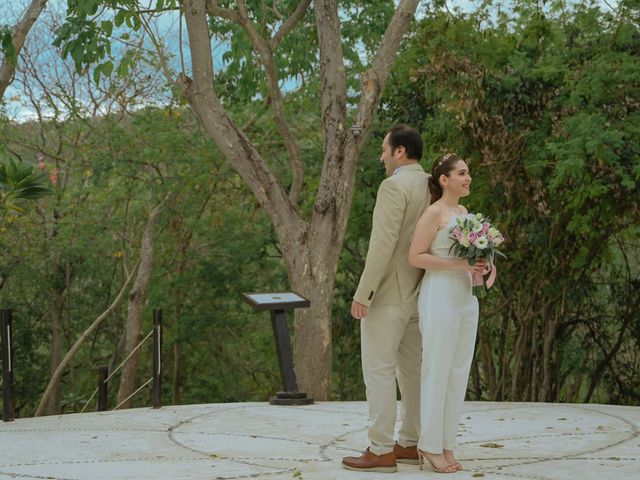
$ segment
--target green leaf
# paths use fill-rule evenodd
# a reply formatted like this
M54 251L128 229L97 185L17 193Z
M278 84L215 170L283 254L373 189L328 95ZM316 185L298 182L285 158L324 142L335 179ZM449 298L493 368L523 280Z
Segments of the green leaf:
M16 65L17 59L16 51L13 42L12 30L8 26L4 26L0 27L0 48L5 57L10 64Z
M114 22L116 27L120 27L125 21L130 14L128 11L120 9L116 14L114 18Z
M111 37L113 29L113 23L110 21L102 21L101 24L102 29L107 37Z
M113 63L112 61L108 61L103 64L102 65L102 70L103 74L107 77L110 77L113 71L114 67Z

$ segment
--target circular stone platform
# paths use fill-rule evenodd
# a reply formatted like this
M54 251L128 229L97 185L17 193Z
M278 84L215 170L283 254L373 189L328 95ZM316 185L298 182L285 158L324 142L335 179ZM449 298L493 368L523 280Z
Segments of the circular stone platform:
M240 479L299 480L418 479L443 477L427 470L420 472L417 466L400 464L397 474L378 474L347 471L341 468L340 461L343 456L359 454L367 445L367 411L365 402L331 402L299 407L282 407L259 403L218 404L164 407L158 410L141 409L23 419L0 424L0 478L71 480L127 479L224 480ZM640 478L640 407L622 407L588 404L498 403L466 402L459 433L458 456L466 469L450 478L604 480Z

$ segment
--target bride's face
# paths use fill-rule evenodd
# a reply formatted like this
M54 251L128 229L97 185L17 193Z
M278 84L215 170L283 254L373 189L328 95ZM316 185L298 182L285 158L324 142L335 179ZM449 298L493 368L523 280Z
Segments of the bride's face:
M454 168L449 172L447 176L441 176L441 184L445 190L449 191L452 194L459 197L467 197L470 193L470 186L472 179L467 165L463 160L459 160L454 166Z

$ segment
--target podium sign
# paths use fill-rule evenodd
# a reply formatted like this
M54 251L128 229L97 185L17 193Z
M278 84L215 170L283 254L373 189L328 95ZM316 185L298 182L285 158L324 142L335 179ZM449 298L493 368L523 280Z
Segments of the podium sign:
M266 310L270 312L282 382L283 391L277 392L276 396L271 398L269 403L273 405L306 405L314 403L314 399L307 397L306 392L299 392L293 363L291 346L288 333L286 310L309 307L310 301L294 292L282 292L278 293L242 293L243 299L256 310Z

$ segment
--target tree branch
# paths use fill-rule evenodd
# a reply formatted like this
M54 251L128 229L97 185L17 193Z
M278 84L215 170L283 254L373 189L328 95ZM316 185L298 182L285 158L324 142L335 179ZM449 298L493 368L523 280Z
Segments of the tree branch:
M213 88L213 60L206 16L206 0L185 0L185 17L191 49L192 59L193 81L184 75L180 75L180 81L193 109L207 131L238 174L243 178L271 219L275 229L280 238L295 231L304 231L304 226L293 204L288 198L285 190L270 170L258 152L245 135L234 123L224 108Z
M316 20L320 54L321 96L321 114L323 126L325 146L325 156L320 184L315 204L315 213L325 214L330 210L334 211L338 210L338 202L335 197L336 183L343 176L341 170L344 165L344 152L343 145L346 140L346 103L347 99L346 82L340 25L336 0L315 0ZM345 179L352 185L355 179ZM350 209L348 205L344 210L348 213Z
M15 58L16 62L25 41L27 35L39 16L46 6L48 0L33 0L21 19L12 30L12 40L15 52ZM16 65L12 60L5 55L0 70L0 99L2 99L6 89L13 79Z
M296 9L293 13L280 27L269 43L271 50L275 50L284 37L288 34L297 23L302 20L308 9L311 2L311 0L301 0Z
M335 0L316 0L316 17L321 56L320 58L322 102L322 117L325 133L325 158L321 181L316 199L312 229L321 228L321 224L327 221L327 215L335 211L338 232L343 232L349 215L355 179L356 161L360 150L368 134L376 109L379 104L390 69L403 37L407 30L418 6L419 0L401 0L389 24L370 68L362 75L362 91L357 110L355 123L363 128L358 136L349 136L346 125L346 92L344 66L340 32L340 21ZM346 143L343 153L339 146Z
M289 164L292 172L292 184L288 195L294 205L298 205L302 188L304 175L304 168L301 158L300 149L286 119L283 97L278 81L278 77L273 56L273 50L269 42L264 39L255 28L250 20L244 0L238 0L239 23L248 35L259 56L267 77L267 85L274 112L276 124L282 137L288 152L290 160Z
M356 116L356 124L363 127L363 134L358 137L359 142L363 142L369 130L373 116L381 98L385 84L403 37L408 29L417 8L419 0L401 0L388 26L372 64L371 68L364 73L362 79L362 94Z
M240 15L235 11L230 9L219 7L217 0L212 0L207 2L206 6L206 10L208 14L235 22L240 22Z
M47 386L34 415L35 416L41 416L50 395L54 387L61 377L64 370L82 344L90 337L92 333L102 322L120 303L123 298L127 288L137 269L138 262L126 279L119 293L109 307L101 314L93 322L81 335L67 353L55 370Z

